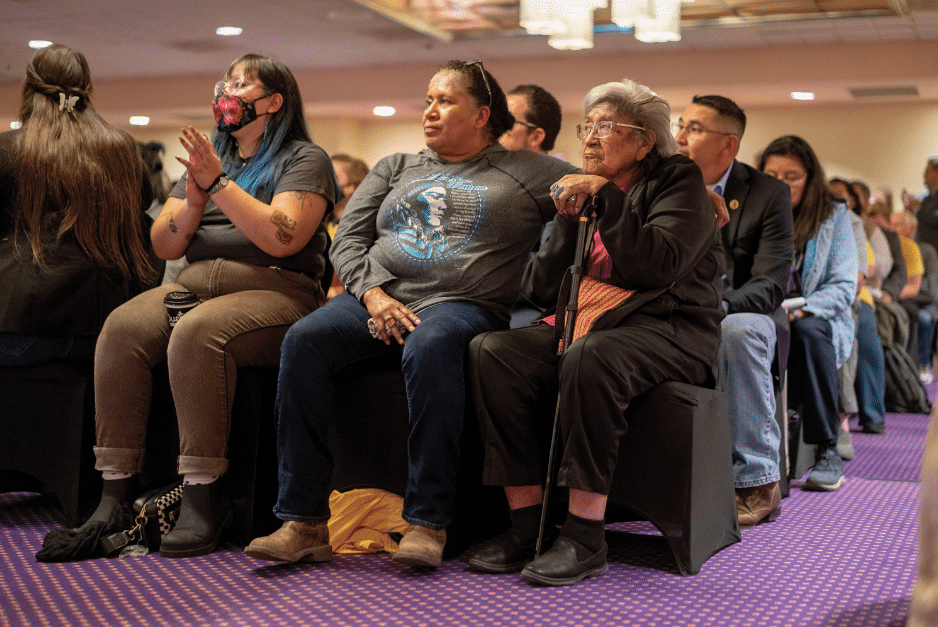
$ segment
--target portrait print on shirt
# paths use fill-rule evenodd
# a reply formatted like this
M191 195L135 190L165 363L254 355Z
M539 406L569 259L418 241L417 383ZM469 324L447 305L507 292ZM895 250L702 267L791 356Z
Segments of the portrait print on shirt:
M467 246L479 226L486 210L483 193L488 187L476 185L471 181L459 177L437 175L408 182L395 189L390 219L398 249L408 258L423 261L444 261L456 255Z

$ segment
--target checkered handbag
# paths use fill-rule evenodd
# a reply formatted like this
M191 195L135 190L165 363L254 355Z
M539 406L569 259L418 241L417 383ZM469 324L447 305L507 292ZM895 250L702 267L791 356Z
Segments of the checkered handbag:
M158 550L163 537L173 529L181 506L183 491L182 478L168 485L149 490L135 500L131 509L135 514L134 527L129 530L112 534L102 539L100 543L101 553L109 557L131 555L144 555Z
M183 489L183 484L180 480L158 490L148 498L144 496L137 499L134 504L134 510L138 512L138 520L145 518L143 534L148 547L152 551L156 550L161 543L162 537L169 533L175 524L181 504Z

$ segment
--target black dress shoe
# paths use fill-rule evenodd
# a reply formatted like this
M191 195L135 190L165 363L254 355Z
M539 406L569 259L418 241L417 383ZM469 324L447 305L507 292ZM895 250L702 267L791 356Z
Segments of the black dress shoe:
M884 434L885 430L885 423L874 423L870 422L861 424L861 432L867 434Z
M587 578L605 574L609 568L606 562L607 549L604 545L602 550L592 554L580 543L565 536L560 536L549 550L523 568L521 575L532 582L544 585L555 586L573 585Z
M482 544L475 552L469 560L469 567L473 570L480 572L500 574L518 572L534 559L535 555L536 542L528 545L522 545L517 532L509 531Z

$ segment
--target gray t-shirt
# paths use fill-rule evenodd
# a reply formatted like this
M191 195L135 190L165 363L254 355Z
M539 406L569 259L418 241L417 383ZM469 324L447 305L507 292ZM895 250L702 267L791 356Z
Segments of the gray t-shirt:
M528 151L508 151L496 144L457 164L441 160L428 148L415 155L400 153L384 158L371 170L345 209L330 256L341 281L352 295L360 299L367 290L377 286L415 312L441 302L458 300L475 302L491 308L505 319L519 292L521 273L544 224L556 214L549 187L563 176L580 170L563 160Z
M189 263L204 259L222 258L265 266L275 266L306 273L317 281L324 271L327 240L325 225L321 224L307 245L299 253L286 257L275 257L264 252L235 227L213 201L209 198L198 229L186 250L186 258ZM316 144L296 141L283 149L292 153L286 160L282 175L276 184L273 196L279 193L294 191L314 192L324 197L328 204L326 212L331 211L340 193L329 156ZM186 173L171 191L170 197L185 199ZM229 176L236 182L247 162ZM260 189L254 197L260 196Z

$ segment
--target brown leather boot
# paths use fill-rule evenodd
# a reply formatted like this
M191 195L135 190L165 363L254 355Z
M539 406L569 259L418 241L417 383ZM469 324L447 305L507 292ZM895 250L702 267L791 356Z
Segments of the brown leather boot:
M434 530L416 525L409 525L399 545L399 549L392 558L394 561L417 567L436 567L441 564L443 550L446 543L446 529Z
M753 526L763 521L768 522L774 521L779 515L781 511L781 495L777 481L765 485L736 489L736 498L739 526Z
M332 551L329 541L329 533L327 522L313 523L293 521L286 521L279 530L268 536L256 538L245 548L245 552L248 556L256 558L289 562L305 561L312 562L321 562L330 561L332 557Z

